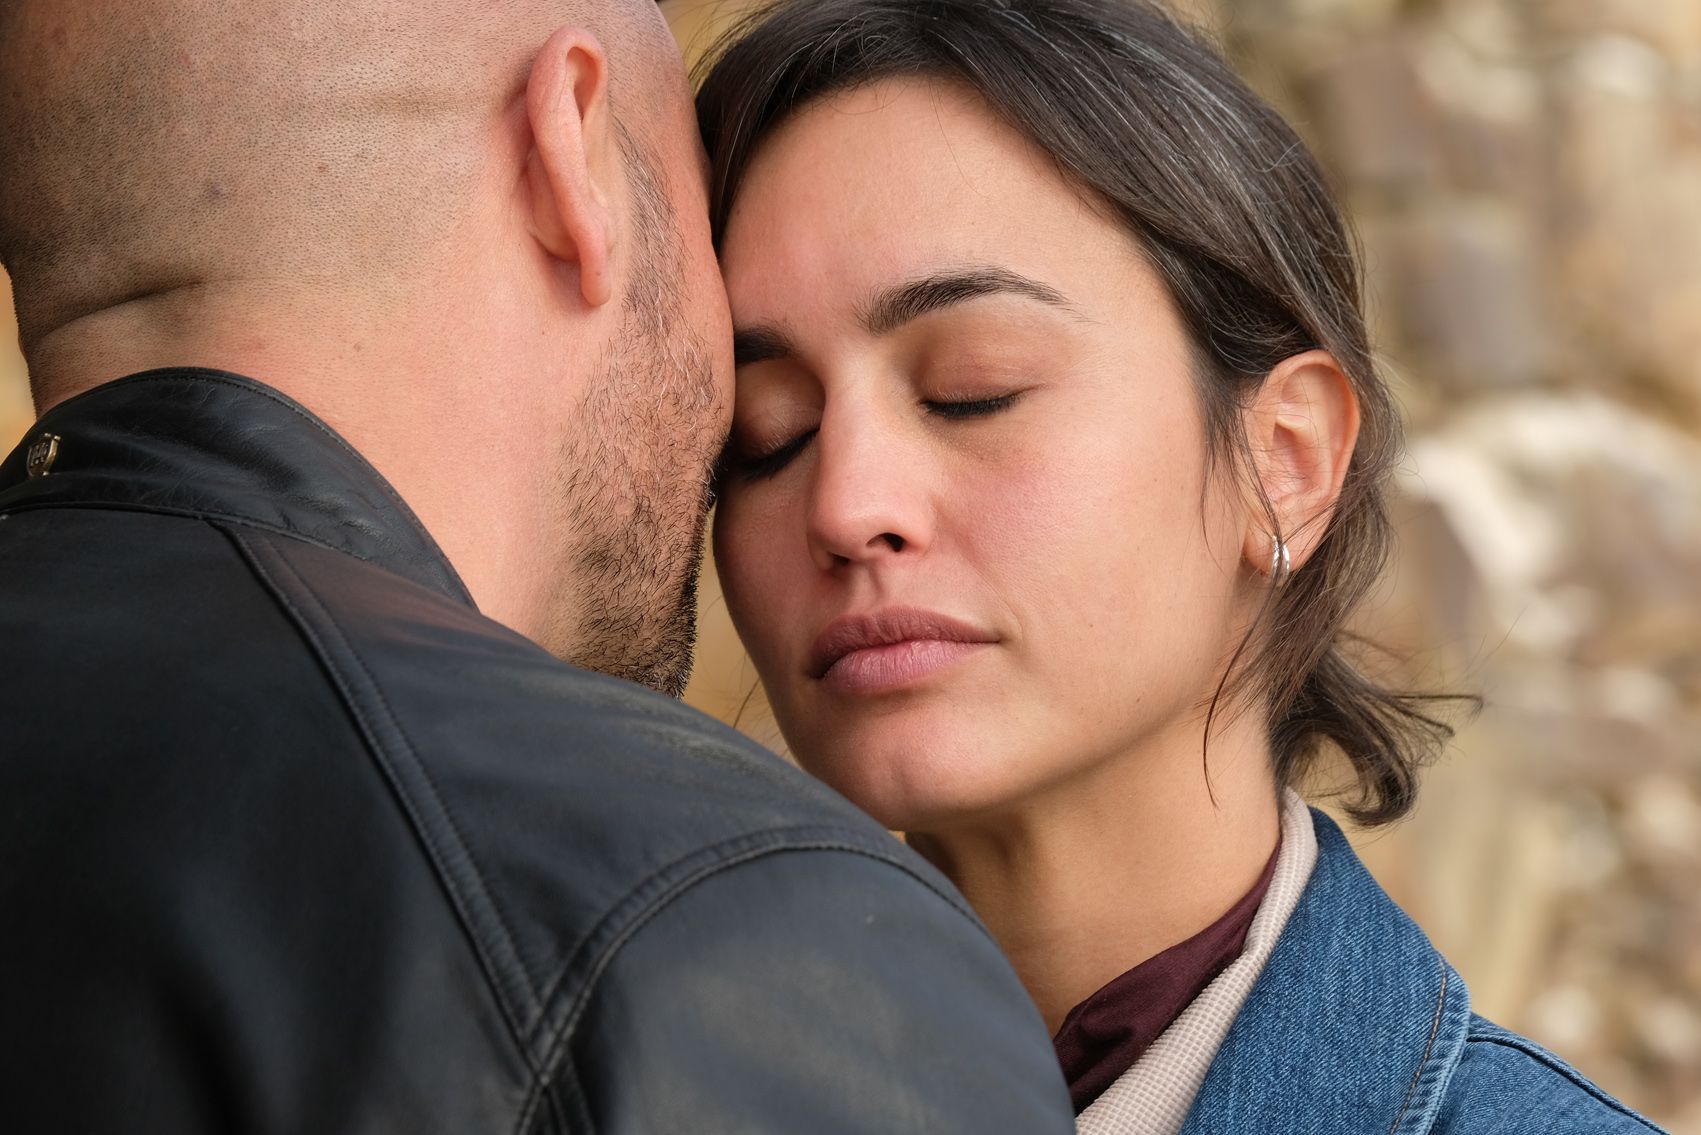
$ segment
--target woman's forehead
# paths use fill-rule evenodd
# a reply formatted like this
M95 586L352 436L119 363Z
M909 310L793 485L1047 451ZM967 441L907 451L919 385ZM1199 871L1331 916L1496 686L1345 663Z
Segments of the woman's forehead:
M796 311L814 304L861 307L901 283L985 265L1040 282L1074 299L1070 291L1098 290L1117 276L1146 270L1119 226L1090 205L1043 151L994 115L979 97L955 85L924 79L900 79L867 86L817 101L786 122L765 142L741 184L721 256L736 319L767 319L777 310Z

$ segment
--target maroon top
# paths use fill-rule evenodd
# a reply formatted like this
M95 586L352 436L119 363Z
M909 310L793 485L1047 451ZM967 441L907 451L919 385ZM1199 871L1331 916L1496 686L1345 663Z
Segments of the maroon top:
M1071 1010L1054 1039L1055 1050L1068 1084L1076 1113L1080 1113L1129 1068L1205 988L1241 954L1250 925L1272 881L1277 856L1274 852L1254 887L1214 923L1192 937L1160 953L1118 977Z

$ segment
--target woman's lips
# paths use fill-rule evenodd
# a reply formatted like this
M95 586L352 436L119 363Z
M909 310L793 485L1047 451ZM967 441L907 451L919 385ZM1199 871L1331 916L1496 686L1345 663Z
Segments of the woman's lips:
M953 664L967 655L985 649L988 644L935 640L910 640L887 646L865 648L845 655L827 671L821 680L828 688L837 692L871 694L895 691L910 685Z
M841 617L833 622L818 636L811 653L810 674L835 692L869 694L888 692L910 686L997 641L995 635L958 620L933 612L909 608L893 608L866 615Z

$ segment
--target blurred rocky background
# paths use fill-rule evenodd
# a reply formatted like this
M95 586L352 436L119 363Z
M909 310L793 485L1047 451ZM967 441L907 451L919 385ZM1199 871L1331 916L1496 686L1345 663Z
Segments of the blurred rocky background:
M1418 814L1397 829L1358 840L1372 868L1466 975L1478 1010L1545 1043L1679 1135L1701 1135L1701 0L1185 0L1184 11L1212 30L1246 76L1296 122L1330 168L1364 239L1377 341L1408 410L1411 453L1399 486L1402 547L1364 630L1392 648L1407 681L1484 695L1488 706L1429 776ZM691 700L778 745L711 578L705 581L703 649ZM23 435L31 418L22 365L7 339L0 363L0 448ZM669 0L665 5L689 54L699 52L738 0Z

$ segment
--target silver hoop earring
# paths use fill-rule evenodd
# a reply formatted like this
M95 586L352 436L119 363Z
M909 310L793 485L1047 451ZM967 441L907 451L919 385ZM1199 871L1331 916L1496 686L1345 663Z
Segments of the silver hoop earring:
M1271 587L1278 590L1287 583L1292 574L1291 559L1287 543L1278 537L1272 537L1272 559L1270 571Z

